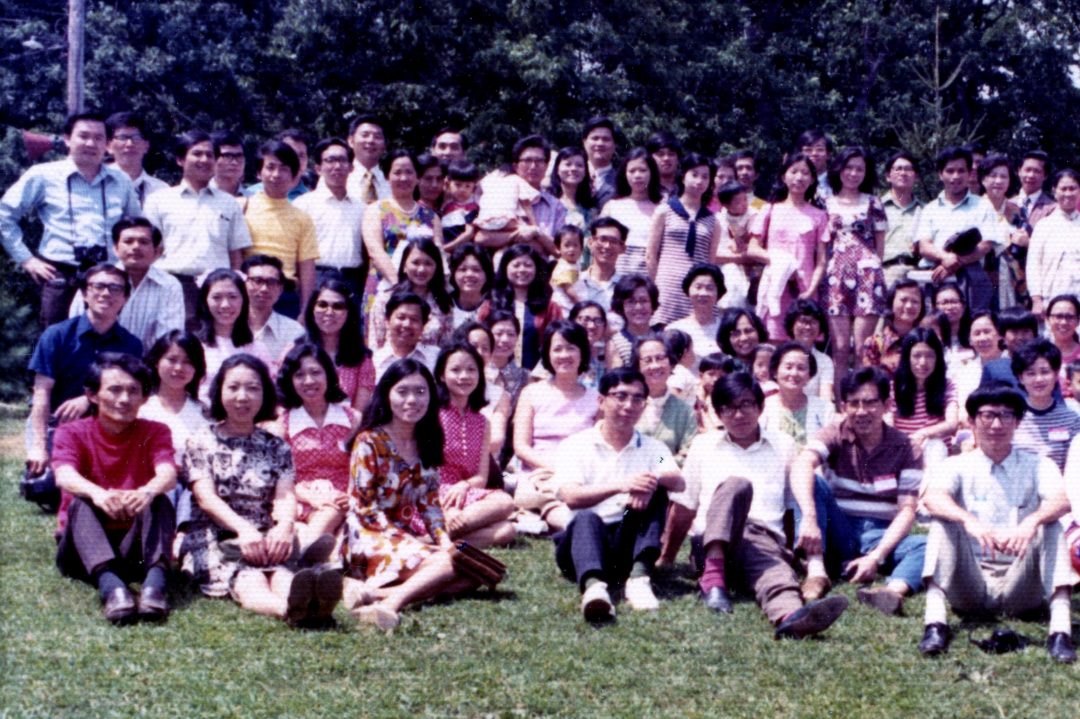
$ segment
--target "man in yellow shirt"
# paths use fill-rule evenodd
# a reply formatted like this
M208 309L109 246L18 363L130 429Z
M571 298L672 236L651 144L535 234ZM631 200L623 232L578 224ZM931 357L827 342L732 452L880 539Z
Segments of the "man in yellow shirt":
M320 258L314 222L305 212L291 205L287 196L300 169L300 159L291 147L280 141L269 141L260 148L258 174L263 189L246 201L245 216L253 243L245 252L246 256L262 253L282 260L286 283L285 290L273 310L294 319L302 314L314 289L316 276L315 263Z

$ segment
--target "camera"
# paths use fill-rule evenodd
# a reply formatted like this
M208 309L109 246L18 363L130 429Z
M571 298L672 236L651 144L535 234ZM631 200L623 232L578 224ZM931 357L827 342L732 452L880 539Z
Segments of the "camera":
M107 252L106 247L95 245L93 246L75 246L73 249L75 260L81 270L85 270L95 265L107 261Z

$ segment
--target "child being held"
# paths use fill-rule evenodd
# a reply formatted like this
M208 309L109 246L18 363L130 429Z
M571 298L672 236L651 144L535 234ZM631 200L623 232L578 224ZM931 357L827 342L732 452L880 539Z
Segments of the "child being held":
M686 332L676 329L668 329L663 332L664 341L669 353L676 358L676 363L672 369L672 373L667 382L669 389L673 395L689 403L693 402L698 381L693 369L697 360L693 348L693 342L691 336Z
M568 224L560 228L554 239L559 258L552 271L551 280L553 291L553 300L563 308L564 312L568 312L576 303L582 299L587 288L580 275L580 262L584 247L584 234L580 228Z
M479 213L479 205L475 197L476 189L480 176L478 168L472 163L466 160L454 160L448 167L446 198L441 211L444 239L448 240L443 248L444 252L473 239L475 235L475 228L473 224Z
M735 257L740 255L745 256L749 240L748 225L751 214L749 210L749 198L747 190L740 182L727 182L717 188L716 197L723 209L719 214L719 223L721 228L720 253L730 257L735 261L726 261L721 265L726 291L720 303L720 307L747 307L751 282L759 276L761 271L761 265L740 263Z
M518 175L507 165L491 173L481 181L481 193L478 214L474 224L481 230L514 233L521 224L536 225L536 221L532 211L532 203L540 197L540 192Z

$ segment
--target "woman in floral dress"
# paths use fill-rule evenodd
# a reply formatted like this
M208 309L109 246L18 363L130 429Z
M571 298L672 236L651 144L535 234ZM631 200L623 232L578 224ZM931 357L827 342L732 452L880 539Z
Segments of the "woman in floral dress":
M295 516L294 471L291 450L286 442L255 425L274 417L276 394L266 365L252 355L238 354L225 360L210 389L210 415L216 421L188 439L183 463L197 505L179 552L183 571L199 584L203 594L213 597L230 596L245 609L294 622L328 619L342 592L342 576L337 569L302 569L294 573Z
M845 148L836 156L830 168L828 179L833 192L825 201L829 225L830 254L826 267L826 304L832 340L836 385L848 371L853 333L855 347L861 349L885 309L885 283L881 259L883 255L887 221L882 201L872 193L876 183L876 175L872 161L862 148Z
M439 422L434 379L428 369L414 359L401 359L392 364L380 380L354 441L350 465L350 498L344 550L348 577L344 601L358 619L389 631L400 623L400 612L407 604L472 587L472 583L456 577L449 554L451 543L438 500L439 467L443 462L443 433Z
M513 498L502 490L487 488L490 464L491 426L480 410L486 403L486 391L482 356L468 341L458 341L443 349L436 362L435 373L440 401L439 420L444 433L444 462L440 469L439 499L450 535L479 547L510 543L515 538L515 529L509 518L514 510Z

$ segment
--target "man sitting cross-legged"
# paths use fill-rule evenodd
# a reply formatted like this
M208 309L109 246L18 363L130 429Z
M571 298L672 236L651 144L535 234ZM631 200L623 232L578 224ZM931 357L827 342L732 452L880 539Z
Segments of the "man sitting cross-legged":
M138 359L126 354L102 353L86 378L86 392L92 407L92 416L62 425L56 430L52 461L57 483L63 493L59 514L57 566L64 575L96 584L102 597L105 618L117 624L135 618L160 619L167 615L166 570L175 524L174 508L166 495L177 483L170 429L161 423L137 418L138 412L150 393L151 371ZM143 584L137 602L126 584L132 580Z
M636 369L620 368L606 372L599 383L601 420L595 426L560 443L557 454L554 476L558 496L574 513L565 531L555 535L557 565L567 578L577 582L582 593L582 611L587 622L598 622L614 620L615 612L607 586L625 581L626 602L636 610L655 610L659 606L650 584L649 571L658 557L667 503L667 491L681 491L684 482L666 445L637 431L634 427L644 410L647 393L645 379Z
M727 581L755 594L758 604L776 627L775 638L803 638L823 632L843 613L849 601L838 595L803 604L793 555L784 545L783 517L788 486L787 468L795 451L793 440L783 434L763 431L759 421L764 402L764 392L748 372L737 372L717 381L710 399L726 431L711 431L698 436L691 445L684 466L686 491L671 498L696 514L674 513L677 518L693 517L692 544L704 556L703 571L699 583L706 606L718 613L733 612ZM683 536L683 532L672 532L672 536Z

